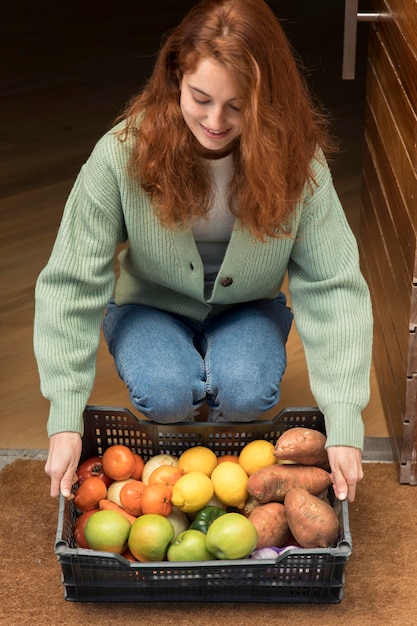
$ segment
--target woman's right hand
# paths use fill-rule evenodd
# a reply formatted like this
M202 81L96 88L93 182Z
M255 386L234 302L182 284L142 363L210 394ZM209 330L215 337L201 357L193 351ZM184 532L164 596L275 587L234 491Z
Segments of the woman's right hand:
M53 497L59 497L60 491L65 498L71 497L72 489L73 484L77 481L77 472L82 449L82 440L80 434L75 432L63 432L54 434L50 438L48 456L45 467L45 471L51 479L50 495Z

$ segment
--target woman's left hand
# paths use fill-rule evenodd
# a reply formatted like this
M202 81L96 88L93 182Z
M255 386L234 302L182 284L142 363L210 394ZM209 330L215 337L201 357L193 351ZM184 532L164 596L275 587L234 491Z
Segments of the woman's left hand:
M347 497L349 502L353 502L356 494L356 485L363 478L362 457L361 449L345 446L331 446L327 450L331 470L331 474L335 495L340 500L345 500Z

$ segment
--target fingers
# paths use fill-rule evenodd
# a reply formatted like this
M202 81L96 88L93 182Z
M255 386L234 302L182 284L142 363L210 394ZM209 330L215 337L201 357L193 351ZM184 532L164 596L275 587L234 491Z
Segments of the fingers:
M344 500L348 499L349 502L353 502L356 495L356 488L357 484L363 477L363 472L361 458L361 451L356 448L338 446L340 447L332 447L328 448L329 462L330 462L333 487L336 497L340 500Z
M72 493L72 488L73 484L77 482L77 476L73 469L69 468L63 477L60 483L60 490L62 494L65 498L71 499L74 497Z
M59 478L54 479L52 476L51 478L50 495L55 498L58 498L60 493L60 482Z
M51 436L50 441L48 457L45 467L45 471L51 479L50 494L53 497L59 497L60 492L67 498L72 498L72 486L77 480L77 476L76 472L81 452L81 436L77 433L67 433L63 432Z
M355 498L356 492L356 486L357 482L356 480L346 481L342 474L338 473L336 477L333 473L332 475L333 485L333 489L337 498L342 501L348 499L349 502L353 502Z
M341 474L336 477L332 474L333 485L333 489L335 494L338 499L342 501L348 498L349 491L348 486L346 482Z
M51 454L49 454L47 461L44 468L45 472L50 478L51 482L50 483L50 495L55 498L59 497L60 489L60 483L61 477L60 473L53 471L51 467L52 463L51 462Z
M72 467L70 467L65 471L51 471L47 464L45 467L45 472L49 475L51 480L50 487L50 493L51 497L58 498L61 492L65 498L72 498L72 485L77 482L77 477L76 473Z

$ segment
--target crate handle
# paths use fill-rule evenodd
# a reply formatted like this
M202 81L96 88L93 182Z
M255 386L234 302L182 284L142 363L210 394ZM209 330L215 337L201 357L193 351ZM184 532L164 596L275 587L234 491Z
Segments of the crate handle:
M351 543L347 540L343 540L338 543L337 548L333 549L330 550L330 554L334 556L339 556L341 552L343 555L348 556L352 553L352 547Z

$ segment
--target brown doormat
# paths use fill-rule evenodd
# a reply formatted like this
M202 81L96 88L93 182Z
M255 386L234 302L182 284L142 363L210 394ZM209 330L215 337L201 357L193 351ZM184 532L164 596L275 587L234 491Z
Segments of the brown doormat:
M353 552L347 565L343 600L337 605L258 604L228 603L208 604L186 603L72 603L64 600L60 565L54 554L58 504L49 495L49 479L43 472L44 462L36 460L17 460L0 471L0 624L10 626L44 626L49 623L58 626L123 626L140 623L149 626L218 626L252 626L256 623L266 626L295 624L299 626L347 625L351 626L410 625L417 623L417 596L414 589L417 576L417 488L399 484L394 463L365 464L365 479L359 486L356 500L349 508Z

